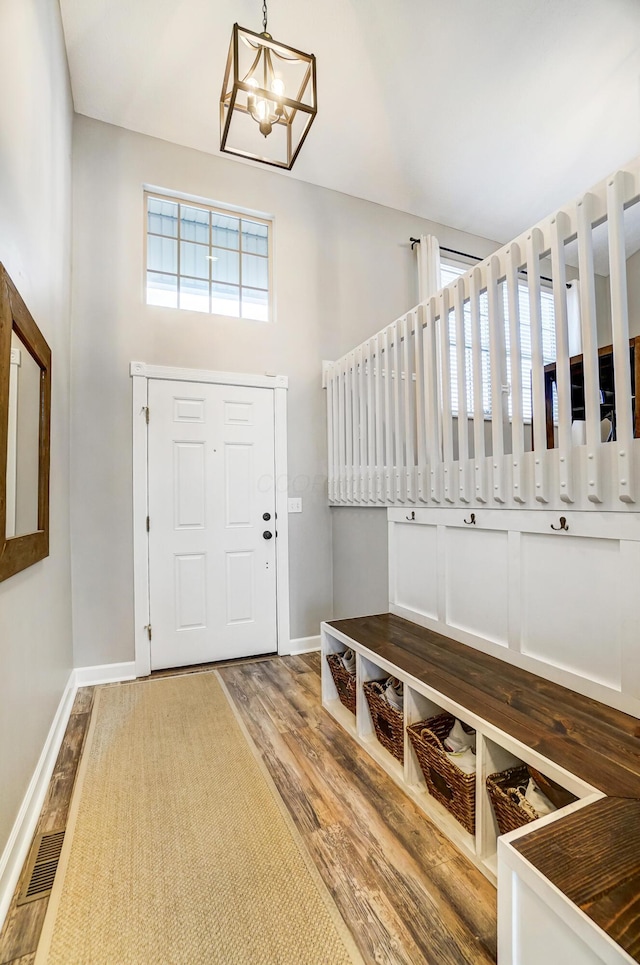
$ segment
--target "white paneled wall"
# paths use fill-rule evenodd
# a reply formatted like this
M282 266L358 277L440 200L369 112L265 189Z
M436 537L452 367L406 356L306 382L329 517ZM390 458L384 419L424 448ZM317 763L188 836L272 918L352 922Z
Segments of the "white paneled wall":
M513 241L325 369L329 450L329 500L333 504L477 507L636 510L640 449L634 430L629 338L627 258L640 245L635 218L640 219L640 158ZM608 277L615 384L615 441L603 442L594 258ZM581 435L573 432L567 300L567 264L578 277L584 380L584 416ZM541 286L553 292L557 393L553 418L554 448L547 448L548 401L545 397L544 344L541 302ZM488 339L481 336L481 303L488 305ZM521 365L522 347L530 341L531 373ZM524 290L529 318L525 334L520 315Z
M420 508L410 513L404 508L389 509L389 595L391 612L640 717L640 663L637 658L637 588L640 583L640 514L577 512L566 516L568 529L557 529L557 514L551 511L480 509L471 523L469 510L447 508Z

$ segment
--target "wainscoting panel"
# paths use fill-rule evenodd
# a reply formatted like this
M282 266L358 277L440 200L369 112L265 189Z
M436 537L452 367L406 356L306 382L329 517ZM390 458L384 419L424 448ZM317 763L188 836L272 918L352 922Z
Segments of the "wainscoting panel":
M466 529L449 526L446 530L446 621L448 625L477 635L502 646L508 646L508 597L505 591L508 581L508 533L492 530L483 530L469 534Z
M621 690L621 652L620 621L624 600L619 599L620 575L620 540L570 536L557 540L545 535L524 533L521 542L521 587L522 653L616 689Z
M438 616L437 596L438 592L438 531L435 525L423 525L418 527L412 522L400 521L390 528L389 538L390 554L390 581L392 585L392 596L399 605L434 619Z
M573 512L562 517L549 510L487 509L473 513L445 507L416 509L411 520L404 508L388 509L390 596L391 612L631 714L640 718L640 641L638 637L638 587L640 583L640 522L637 514Z

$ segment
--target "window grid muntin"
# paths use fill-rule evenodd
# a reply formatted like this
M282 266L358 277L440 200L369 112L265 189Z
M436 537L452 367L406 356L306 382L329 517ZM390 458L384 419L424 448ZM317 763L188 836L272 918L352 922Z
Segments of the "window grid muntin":
M243 216L242 214L208 205L182 201L151 192L145 192L146 202L146 237L158 237L176 242L177 251L177 272L149 268L147 257L146 276L146 289L148 293L149 275L176 278L177 306L180 310L181 280L200 282L208 281L208 314L220 314L213 311L213 285L224 286L234 289L237 293L238 315L229 316L243 320L243 292L266 294L267 321L271 320L272 311L271 296L271 239L272 222L255 216ZM209 260L208 279L181 272L181 245L183 241L188 244L198 245L208 250L213 257L215 250L227 251L237 256L238 264L238 282L218 281L213 279L213 261ZM208 212L208 223L209 243L182 238L182 208L194 208ZM176 234L166 234L149 230L149 201L156 201L176 206ZM213 214L238 222L238 248L233 248L213 243ZM242 271L242 258L243 254L262 259L267 265L267 287L243 284ZM266 229L266 254L254 251L246 251L243 247L243 234L249 234L244 225L263 225ZM159 215L162 219L174 217L163 213ZM246 317L246 320L254 321L258 319Z

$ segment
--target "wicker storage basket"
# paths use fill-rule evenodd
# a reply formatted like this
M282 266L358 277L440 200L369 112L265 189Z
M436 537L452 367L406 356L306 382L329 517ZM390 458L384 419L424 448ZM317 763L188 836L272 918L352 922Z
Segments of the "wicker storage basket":
M576 796L547 777L530 765L527 765L530 775L540 790L550 801L557 808L561 808L577 800Z
M402 764L404 763L404 723L403 712L392 707L384 697L384 681L372 681L363 683L363 690L368 703L376 735L379 742Z
M517 788L527 786L530 776L528 767L524 764L487 776L486 784L498 826L500 834L505 834L511 831L524 826L538 817L532 806L519 800L515 793Z
M447 755L442 743L453 727L455 718L451 715L445 713L424 721L407 726L407 731L424 775L429 793L445 807L471 835L475 834L475 797L476 773L468 774L460 770Z
M344 667L340 655L336 653L334 654L327 654L327 661L341 702L351 713L356 714L356 677L348 672Z

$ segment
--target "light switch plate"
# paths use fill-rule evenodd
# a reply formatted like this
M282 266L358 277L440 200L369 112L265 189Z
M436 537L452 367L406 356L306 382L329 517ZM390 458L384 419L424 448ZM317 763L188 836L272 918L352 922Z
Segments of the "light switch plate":
M288 513L302 513L302 497L297 497L295 498L288 498Z

